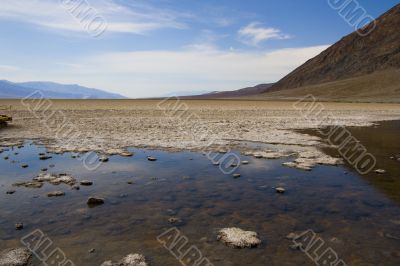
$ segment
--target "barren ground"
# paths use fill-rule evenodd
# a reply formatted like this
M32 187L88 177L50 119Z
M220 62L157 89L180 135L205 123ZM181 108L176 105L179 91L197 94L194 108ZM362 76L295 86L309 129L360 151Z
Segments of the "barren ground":
M294 106L294 102L196 100L161 102L157 100L57 100L23 102L19 100L0 100L1 107L11 106L11 111L0 111L13 116L13 122L6 128L0 129L0 138L5 146L10 140L33 139L42 140L53 152L76 151L96 151L110 154L117 153L127 147L140 147L179 150L183 149L198 150L219 150L237 146L238 141L246 141L288 145L294 149L318 152L316 148L321 144L321 140L315 137L298 133L294 130L320 127L336 124L347 126L361 126L370 125L377 121L400 119L400 104L336 103L325 102L311 111L315 104L309 103L301 111ZM38 110L31 112L29 108Z

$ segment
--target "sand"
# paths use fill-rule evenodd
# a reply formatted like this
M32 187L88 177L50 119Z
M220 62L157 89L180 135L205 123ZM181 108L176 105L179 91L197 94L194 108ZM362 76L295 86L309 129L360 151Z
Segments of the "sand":
M0 130L0 145L6 146L11 142L32 139L42 142L53 152L60 153L67 151L83 152L88 151L95 151L106 154L121 154L126 151L126 147L133 147L178 150L227 150L232 147L237 148L239 142L259 142L269 144L289 145L290 149L296 152L314 153L314 157L322 154L318 148L323 142L320 138L296 132L300 129L318 128L334 124L346 126L369 126L379 121L400 119L400 104L336 103L325 102L320 105L307 103L262 101L220 100L194 100L178 101L174 99L169 101L151 100L49 100L43 101L0 100L0 105L13 107L5 114L13 116L13 122L7 127ZM248 148L240 147L244 151L257 152Z

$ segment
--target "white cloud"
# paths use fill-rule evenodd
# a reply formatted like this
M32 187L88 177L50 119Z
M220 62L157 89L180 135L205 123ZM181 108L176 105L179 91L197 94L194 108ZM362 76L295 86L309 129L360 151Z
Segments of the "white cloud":
M301 48L283 49L267 52L224 51L213 48L200 50L196 49L189 49L181 51L143 51L106 53L72 63L81 66L78 70L73 67L63 70L59 74L62 79L75 83L81 83L88 86L104 88L133 97L146 97L162 95L172 91L205 90L231 90L266 82L275 82L301 64L325 50L328 46L320 46Z
M85 25L86 21L82 23L83 18L90 20L91 16L85 17L87 14L101 16L107 23L107 32L128 33L143 34L152 30L164 28L184 28L185 24L178 22L179 16L186 16L172 11L158 9L147 5L139 4L127 6L121 5L111 0L98 0L89 2L85 0L74 1L70 0L2 0L0 6L0 19L4 19L28 23L43 27L65 31L85 32ZM70 3L83 3L75 8Z
M284 34L278 29L269 27L263 27L261 26L257 23L253 22L244 27L241 28L238 32L238 36L240 41L247 45L254 46L258 46L261 42L272 39L279 40L287 39L291 38L290 35Z

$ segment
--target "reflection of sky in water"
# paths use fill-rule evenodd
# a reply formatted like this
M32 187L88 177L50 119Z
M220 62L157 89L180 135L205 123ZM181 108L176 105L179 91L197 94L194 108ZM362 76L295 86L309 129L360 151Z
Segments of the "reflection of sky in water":
M385 261L385 265L396 265L399 259L400 242L386 236L399 236L400 211L397 206L353 173L345 174L343 167L331 167L319 166L310 173L280 166L284 160L266 160L240 156L244 160L250 161L250 165L242 165L237 171L242 176L236 179L222 173L201 153L184 152L174 153L151 150L132 149L136 154L132 157L113 156L96 171L87 171L77 159L71 158L71 154L53 155L52 160L38 161L38 153L44 150L35 146L27 145L22 149L5 152L0 157L9 156L9 160L0 159L0 249L17 246L19 238L37 228L42 229L78 265L99 265L106 259L117 259L131 252L141 252L155 265L180 265L157 241L155 237L172 226L167 220L172 216L179 217L183 222L177 225L188 238L191 244L195 245L216 265L309 265L313 264L306 255L289 249L290 242L284 237L291 232L312 229L320 234L340 255L350 265L356 261L364 265L376 265L377 261ZM66 185L54 186L46 184L42 189L13 188L18 191L13 195L5 195L13 182L33 179L44 166L51 172L70 174L79 180L89 179L95 183L76 192ZM216 241L215 234L218 228L235 226L258 232L264 244L260 248L249 250L237 250L228 248ZM93 195L106 198L105 205L90 209L86 205L86 198ZM46 192L60 190L66 192L65 198L46 198ZM288 191L283 195L279 195L273 190L277 186L284 186ZM24 222L25 230L15 231L15 222ZM22 169L19 163L12 164L12 159L29 164L28 168ZM154 163L147 160L149 154L159 159ZM87 253L92 247L97 251L92 254ZM329 242L334 236L339 241ZM50 164L54 164L55 168L49 168ZM130 186L127 181L135 181Z

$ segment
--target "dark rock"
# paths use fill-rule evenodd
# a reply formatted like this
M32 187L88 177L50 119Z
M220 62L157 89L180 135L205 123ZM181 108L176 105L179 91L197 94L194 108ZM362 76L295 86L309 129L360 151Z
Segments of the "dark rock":
M18 230L22 230L24 228L23 223L18 223L16 224L15 225L15 229Z
M146 158L150 161L156 161L157 159L155 157L149 156Z
M82 180L81 182L80 180L80 185L85 186L89 186L93 185L93 182L88 180Z
M104 204L104 199L102 198L90 197L87 201L87 205L91 206L95 206Z

